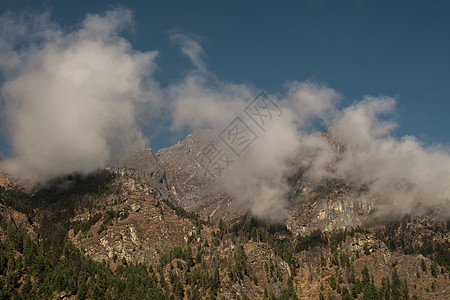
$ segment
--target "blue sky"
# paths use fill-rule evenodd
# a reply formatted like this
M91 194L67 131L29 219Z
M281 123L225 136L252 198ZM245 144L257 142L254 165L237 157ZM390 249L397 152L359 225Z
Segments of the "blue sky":
M271 93L284 92L286 81L310 81L322 83L336 90L343 96L342 105L348 105L360 99L365 95L384 95L397 97L398 101L395 119L399 125L395 132L399 137L407 134L416 136L426 143L450 144L449 125L450 99L449 92L450 82L450 1L444 1L208 1L62 1L25 1L1 0L0 12L28 10L50 12L51 20L70 30L78 25L88 13L100 13L119 4L133 10L135 23L132 31L124 33L134 48L143 51L158 50L156 78L164 86L179 80L193 65L180 54L179 48L170 41L168 31L179 30L198 36L204 51L207 68L221 80L249 84ZM154 149L169 146L173 141L161 137L151 142ZM7 153L7 147L3 140L0 152Z

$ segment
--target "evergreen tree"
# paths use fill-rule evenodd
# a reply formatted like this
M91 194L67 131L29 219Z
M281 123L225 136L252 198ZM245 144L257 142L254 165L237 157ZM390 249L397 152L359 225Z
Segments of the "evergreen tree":
M331 288L334 290L336 289L336 279L334 275L332 275L329 280Z
M397 272L397 271L394 267L394 269L392 272L392 282L391 291L392 299L395 300L400 300L402 295L402 284Z
M369 284L370 282L370 276L369 271L367 267L368 266L364 266L364 268L362 270L362 281L363 285Z
M82 300L86 299L88 291L88 289L86 283L84 279L81 279L77 293L77 300Z

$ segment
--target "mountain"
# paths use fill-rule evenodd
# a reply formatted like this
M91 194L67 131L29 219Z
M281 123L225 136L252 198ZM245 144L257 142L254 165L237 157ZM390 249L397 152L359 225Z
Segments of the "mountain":
M189 135L182 141L168 148L159 150L156 155L159 162L165 171L169 188L171 192L171 201L175 204L189 211L197 213L204 219L212 218L216 219L233 220L244 215L248 208L234 202L232 198L224 192L220 190L215 179L210 177L200 163L200 157L205 147L215 139L210 130L200 130Z
M328 231L348 226L358 227L364 223L373 207L373 197L360 187L353 186L341 178L326 178L320 181L312 181L304 177L305 169L294 165L292 173L286 179L290 186L288 193L290 216L286 222L289 228L296 234L311 232L316 229ZM198 162L204 148L210 143L214 141L214 137L209 130L201 130L188 135L186 139L168 148L160 150L156 155L160 165L165 170L168 186L171 193L171 202L189 211L197 213L204 219L212 218L214 219L235 220L245 214L249 208L248 204L238 203L232 197L221 190L217 180L206 174L203 168ZM337 156L343 147L332 140L326 130L319 134L325 139L329 139Z
M210 131L197 131L176 144L155 154L149 149L132 154L121 163L87 176L71 175L56 180L44 188L27 193L19 183L4 173L0 173L0 299L107 299L354 299L450 299L450 219L432 210L425 214L383 218L373 213L377 200L366 188L354 185L339 177L312 181L305 174L305 169L294 164L286 179L289 187L286 197L290 215L280 223L270 222L253 217L247 207L219 189L215 180L206 174L199 163L198 157L211 140ZM343 150L325 131L319 134L330 141L337 156Z

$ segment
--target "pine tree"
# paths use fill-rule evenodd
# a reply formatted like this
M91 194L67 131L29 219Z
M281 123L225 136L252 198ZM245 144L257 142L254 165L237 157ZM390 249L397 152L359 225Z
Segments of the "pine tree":
M399 277L396 269L394 267L394 270L392 272L392 282L391 291L392 299L395 300L400 300L402 295L402 290L401 292L402 287L402 283Z
M368 266L364 266L363 270L362 271L362 281L363 285L369 284L370 282L370 276L369 271L367 267Z
M83 278L80 280L79 287L77 293L77 300L82 300L86 299L88 291L86 283L84 279Z
M330 278L330 280L329 280L331 288L334 290L336 289L336 279L334 275L333 274Z

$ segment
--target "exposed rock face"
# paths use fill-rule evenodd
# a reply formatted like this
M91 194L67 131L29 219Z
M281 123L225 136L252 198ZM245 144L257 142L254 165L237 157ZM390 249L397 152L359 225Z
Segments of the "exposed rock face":
M171 200L188 211L199 213L205 219L209 217L216 219L233 219L245 213L246 209L242 207L238 207L229 196L222 192L214 179L210 177L200 163L198 157L209 143L213 140L211 132L207 130L200 130L189 135L182 141L168 148L159 150L156 155L159 162L166 172L167 180L172 197Z
M198 162L202 151L213 139L211 132L206 130L201 130L195 132L176 144L168 148L160 150L156 155L158 162L165 172L172 202L189 211L198 213L205 219L209 217L216 219L222 218L230 220L245 214L248 208L243 205L239 207L230 196L222 192L216 181L209 176ZM294 174L286 178L290 185L290 190L286 196L289 202L291 215L287 223L291 231L297 234L306 234L317 228L328 231L344 227L361 225L365 222L373 206L374 199L365 191L350 185L342 179L327 179L320 182L315 182L303 177L304 170L300 170ZM345 147L336 143L326 130L318 133L329 140L335 152L337 158Z
M127 174L136 178L140 178L156 191L160 193L162 197L166 198L169 196L169 192L165 172L163 168L160 165L156 157L151 148L146 147L145 149L139 152L135 152L128 155L128 157L110 168L113 172L118 172L122 174Z
M239 204L222 190L218 181L211 177L200 163L200 157L207 147L214 139L213 133L208 130L198 130L171 147L159 150L155 156L150 148L132 154L126 159L111 169L122 174L127 174L135 178L140 178L157 193L190 212L198 213L204 219L210 218L215 219L233 220L245 214L248 210L247 204ZM365 222L373 206L374 199L365 191L349 185L342 179L329 179L318 182L311 181L303 176L304 170L300 169L290 176L286 175L286 180L290 185L290 189L286 196L290 206L290 217L286 222L290 230L296 234L306 234L317 228L328 231L348 226L357 226ZM318 133L329 141L338 158L344 150L344 145L339 145L325 129ZM297 168L293 164L292 169Z
M6 173L1 170L0 171L0 187L4 188L5 190L14 189L19 188L17 189L22 189L22 187L20 185L20 181L11 177Z
M6 219L8 220L12 220L14 223L26 228L28 234L32 239L36 239L37 236L29 219L26 215L0 203L0 215ZM0 227L0 242L4 240L6 238L6 234Z
M114 218L108 222L103 220L92 226L88 233L78 232L75 235L72 229L69 233L69 238L87 254L97 261L119 262L123 259L129 261L156 264L159 260L161 253L165 253L176 246L185 244L185 240L195 228L189 220L178 217L165 203L159 201L160 196L150 189L146 184L125 176L121 176L112 184L117 187L117 194L106 195L100 200L103 204L108 206L113 210L122 212L127 211L129 215L125 218ZM84 221L94 214L81 213L75 216L71 221Z
M326 179L320 182L314 183L300 178L292 185L291 189L296 196L290 197L291 215L287 223L288 228L296 235L303 235L308 234L317 229L324 231L330 231L343 228L360 226L366 223L374 206L376 200L374 196L367 192L342 181L334 179Z
M105 261L114 267L122 264L124 259L128 262L143 262L146 268L150 265L157 266L159 279L164 277L167 284L174 286L170 279L175 274L185 283L199 277L200 271L205 275L203 282L211 281L216 271L218 283L217 299L262 299L266 293L280 298L288 288L300 299L318 299L321 293L337 300L343 293L330 285L331 278L351 292L355 285L351 277L356 277L360 282L365 266L370 270L370 279L380 288L384 278L392 278L392 271L397 270L404 285L408 286L410 295L416 295L421 299L448 299L450 295L448 270L435 264L433 260L417 253L407 254L392 249L392 244L397 244L400 250L410 245L414 247L411 251L420 247L432 249L441 244L441 253L446 253L444 247L448 247L450 222L437 223L427 218L405 221L395 226L387 226L378 233L373 226L370 232L364 229L326 233L330 242L307 245L307 250L293 250L300 237L316 229L328 231L346 226L355 226L366 221L373 206L374 199L363 189L351 185L342 180L330 179L319 182L308 181L300 172L288 180L292 191L289 197L292 217L287 221L288 228L293 234L284 229L275 232L271 238L262 238L267 232L258 227L246 233L238 232L249 225L244 222L236 223L232 226L224 222L202 223L162 200L160 189L172 190L173 201L205 216L229 211L229 207L215 198L218 194L213 181L199 172L200 168L189 154L198 150L203 145L196 135L191 136L169 149L163 149L156 159L152 152L136 154L134 161L113 170L123 175L109 174L111 179L104 188L80 194L77 202L91 202L94 204L77 210L71 218L68 236L71 241L96 261ZM0 213L26 227L30 225L26 217L0 203ZM188 256L174 256L162 263L165 254L169 253L176 247L192 253ZM95 215L99 215L86 230L79 229L75 234L75 224L91 219ZM141 169L142 165L161 174L167 173L167 186L146 169ZM209 299L209 290L202 288L195 299ZM196 286L184 286L185 292L197 289L201 284L199 280ZM65 292L60 292L55 297L71 297ZM150 163L141 165L139 159L149 159ZM0 228L0 241L7 236ZM0 177L0 184L9 182ZM148 181L155 182L156 186L149 186ZM363 290L356 297L363 298Z
M33 225L30 220L25 214L18 211L8 206L3 204L4 198L3 200L3 195L0 195L0 215L6 219L11 220L15 223L26 228L27 232L31 238L35 239L37 235L36 234L32 225ZM21 188L18 182L10 177L5 173L0 171L0 187L5 190L19 189ZM0 228L0 242L6 237Z

